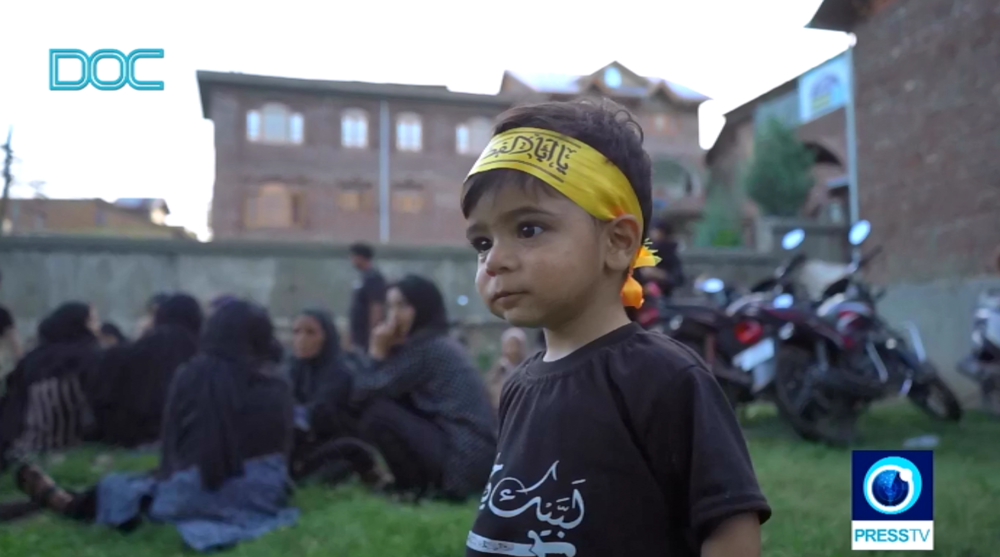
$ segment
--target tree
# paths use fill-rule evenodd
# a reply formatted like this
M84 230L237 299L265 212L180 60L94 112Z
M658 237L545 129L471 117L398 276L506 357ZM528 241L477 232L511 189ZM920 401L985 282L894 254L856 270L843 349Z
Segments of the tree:
M812 172L815 156L796 136L794 131L773 118L760 130L755 140L754 155L747 170L744 181L745 190L766 215L788 217L797 215L806 201L814 183Z
M742 245L742 221L740 207L741 196L736 192L727 192L726 189L715 184L710 184L702 218L697 227L695 237L695 245L702 247L738 247Z

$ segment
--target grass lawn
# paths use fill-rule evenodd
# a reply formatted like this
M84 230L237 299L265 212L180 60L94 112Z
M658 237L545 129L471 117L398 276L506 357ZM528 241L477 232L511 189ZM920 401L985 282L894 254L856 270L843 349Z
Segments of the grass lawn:
M316 486L298 490L295 502L303 512L299 525L239 546L228 554L234 556L413 557L462 556L465 537L475 512L475 504L456 506L438 504L402 505L365 494L357 486L331 490ZM936 434L942 440L935 453L935 555L954 557L987 557L1000 555L1000 433L1000 421L974 412L960 425L935 423L906 403L876 408L863 422L864 448L900 448L905 439L922 434ZM850 451L814 446L794 439L767 408L761 407L746 420L746 430L758 475L775 513L764 529L764 555L771 557L850 556ZM77 557L153 557L190 554L183 549L178 535L171 527L146 525L128 536L104 528L78 525L49 515L41 515L21 522L0 526L0 554L4 557L72 556ZM84 486L100 476L95 451L84 449L49 467L55 477L70 486ZM154 464L150 457L115 454L115 469L145 469ZM0 480L0 499L14 495L10 477ZM870 551L869 555L889 555L894 553Z

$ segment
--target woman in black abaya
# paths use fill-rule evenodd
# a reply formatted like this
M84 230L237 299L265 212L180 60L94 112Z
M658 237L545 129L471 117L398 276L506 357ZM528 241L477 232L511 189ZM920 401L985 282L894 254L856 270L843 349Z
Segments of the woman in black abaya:
M368 368L369 363L366 356L342 349L340 336L330 315L327 311L313 309L302 312L294 321L292 352L285 369L285 375L291 385L296 400L294 446L292 454L291 475L298 482L314 476L329 484L338 483L356 472L365 484L381 487L391 482L391 475L379 464L377 450L358 438L358 420L359 408L351 404L351 392L354 376Z
M96 370L100 359L100 348L96 334L100 324L96 312L86 303L70 302L62 305L42 321L38 328L39 345L23 357L15 369L6 379L5 393L0 405L0 469L6 457L15 457L65 448L78 443L93 426L93 415L83 390L84 378Z
M375 329L369 351L374 367L356 375L351 402L364 408L359 427L359 437L377 448L385 459L395 479L395 488L403 491L431 492L449 499L462 499L479 492L487 482L496 451L496 421L481 374L474 366L462 346L448 335L447 317L442 295L434 283L420 276L409 275L390 287L387 294L388 319Z
M319 309L309 309L297 316L293 324L293 353L289 361L288 372L297 404L310 408L323 401L332 390L333 396L346 398L350 388L350 372L342 350L340 336L329 313Z
M168 388L179 366L192 358L197 350L203 315L199 302L191 296L183 293L169 296L158 305L151 330L133 344L114 347L106 352L99 373L90 381L89 392L97 419L102 442L125 447L133 447L156 441L161 433L162 417Z
M174 523L187 545L200 552L223 548L295 522L298 511L287 507L290 492L287 462L292 440L292 396L286 381L275 372L273 327L266 310L248 302L234 301L219 309L208 321L198 354L179 370L171 388L166 408L159 470L154 474L109 474L94 488L78 495L61 489L37 466L22 466L17 473L18 484L34 501L69 518L128 529L137 525L143 514L156 521Z

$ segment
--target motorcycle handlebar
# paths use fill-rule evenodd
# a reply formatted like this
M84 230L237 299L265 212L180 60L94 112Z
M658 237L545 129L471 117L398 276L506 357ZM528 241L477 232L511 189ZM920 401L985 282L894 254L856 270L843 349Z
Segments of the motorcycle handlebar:
M804 254L798 252L780 271L776 277L779 281L783 279L789 275L805 262L807 258Z

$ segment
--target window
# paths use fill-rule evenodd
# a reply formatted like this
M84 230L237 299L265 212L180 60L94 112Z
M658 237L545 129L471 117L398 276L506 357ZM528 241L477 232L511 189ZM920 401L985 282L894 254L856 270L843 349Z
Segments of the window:
M655 116L654 122L654 126L657 132L665 132L669 130L670 124L668 117L664 114L659 114Z
M423 211L424 204L424 194L423 189L420 185L410 181L407 181L395 186L392 193L392 211L400 213L418 214Z
M290 142L296 144L302 144L304 139L304 124L302 115L297 113L293 113L290 118L289 124Z
M622 84L622 77L620 72L618 68L612 67L608 67L604 73L604 78L605 84L609 87L614 88L619 88Z
M456 151L461 154L469 154L472 152L470 140L470 129L468 125L464 123L458 125L456 128Z
M367 148L368 144L368 122L367 115L363 110L355 109L348 109L342 115L341 124L342 146L346 148Z
M286 106L276 103L269 103L260 110L248 110L246 124L248 140L254 142L302 144L304 141L304 120L302 114L290 111Z
M368 210L371 206L371 184L361 181L350 181L340 185L337 194L337 205L339 210L346 212L358 212L364 210Z
M397 116L396 133L396 142L397 150L417 152L422 150L422 128L420 116L412 113L404 113Z
M301 195L291 192L287 186L277 183L269 183L260 187L255 194L247 200L245 222L248 228L288 228L301 224L302 220L301 209Z
M456 129L456 152L460 154L473 155L478 155L484 150L492 136L492 123L488 118L474 118L457 126Z
M260 112L256 110L247 111L246 129L247 133L247 139L255 142L260 140Z
M827 216L830 222L836 224L843 224L845 220L844 210L843 206L839 200L834 199L829 202L827 206Z

